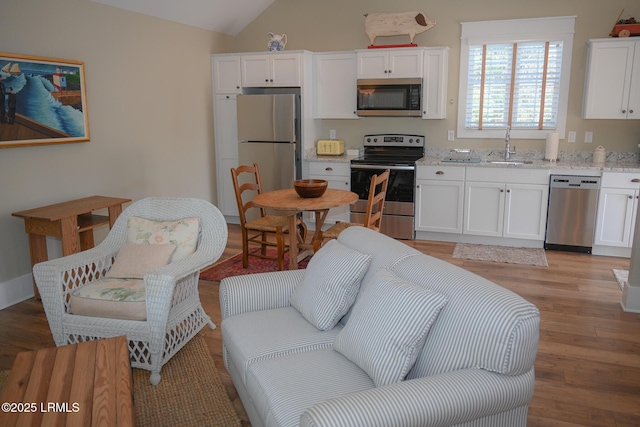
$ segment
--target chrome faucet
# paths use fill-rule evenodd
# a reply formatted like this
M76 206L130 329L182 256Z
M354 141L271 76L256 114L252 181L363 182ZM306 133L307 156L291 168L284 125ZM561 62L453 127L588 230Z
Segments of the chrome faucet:
M513 150L514 151L511 151L510 140L510 130L511 128L509 124L507 127L505 139L506 145L505 144L504 158L505 160L509 160L511 155L516 153L516 148L514 145Z

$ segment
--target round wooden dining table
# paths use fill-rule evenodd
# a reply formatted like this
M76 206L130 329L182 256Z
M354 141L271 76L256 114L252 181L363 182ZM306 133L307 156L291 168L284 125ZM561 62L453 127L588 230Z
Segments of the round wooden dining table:
M258 207L275 210L280 214L289 216L289 269L297 269L299 261L312 254L320 245L322 227L331 208L354 204L358 199L358 195L351 191L328 188L322 196L314 198L302 198L296 192L294 188L266 192L256 195L252 201ZM296 215L303 211L314 212L315 216L315 231L310 242L306 242L299 233L296 226Z

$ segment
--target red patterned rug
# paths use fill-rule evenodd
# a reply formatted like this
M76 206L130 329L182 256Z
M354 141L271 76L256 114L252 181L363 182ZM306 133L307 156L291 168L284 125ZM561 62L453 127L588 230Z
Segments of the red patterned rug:
M221 281L223 278L232 276L266 272L277 271L277 261L273 260L254 257L249 257L249 266L245 269L242 265L242 252L224 261L220 262L201 272L200 277L201 280L216 281ZM289 255L287 251L284 257L284 268L288 271L289 261ZM305 269L309 261L306 259L298 263L300 269ZM271 256L275 256L276 250L267 250L267 254Z

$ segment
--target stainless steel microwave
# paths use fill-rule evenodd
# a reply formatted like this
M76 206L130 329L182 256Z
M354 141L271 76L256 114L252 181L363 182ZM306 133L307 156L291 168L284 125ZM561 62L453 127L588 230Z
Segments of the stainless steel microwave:
M362 116L409 116L420 117L422 114L422 78L388 78L386 79L358 79L357 84L357 115Z

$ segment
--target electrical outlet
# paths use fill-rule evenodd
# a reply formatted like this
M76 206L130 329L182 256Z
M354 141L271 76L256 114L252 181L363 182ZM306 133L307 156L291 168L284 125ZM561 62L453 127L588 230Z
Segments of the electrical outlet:
M593 132L589 131L585 132L584 142L587 143L592 143L593 141Z
M455 137L455 133L454 130L449 130L448 133L448 141L454 141Z
M330 129L329 135L329 139L334 140L336 139L336 130L334 129Z
M571 143L575 143L576 141L576 132L574 131L570 131L568 134L568 142Z

